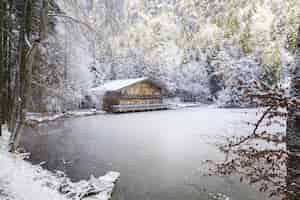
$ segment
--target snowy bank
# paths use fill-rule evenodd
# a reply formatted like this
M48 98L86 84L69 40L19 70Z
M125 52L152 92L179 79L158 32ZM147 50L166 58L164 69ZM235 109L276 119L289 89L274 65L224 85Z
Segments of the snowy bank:
M26 116L26 122L32 123L36 122L34 123L40 123L44 122L53 121L61 118L65 116L66 115L62 113L51 115L47 114L35 113L27 113Z
M32 113L30 112L26 114L26 121L28 124L32 124L48 122L53 121L66 117L76 117L89 116L101 114L103 114L106 112L99 110L92 109L90 110L82 110L68 111L64 113L52 114L34 113Z
M34 166L30 163L24 160L24 155L20 154L12 154L8 152L8 143L10 135L5 127L3 131L3 136L0 137L0 164L1 168L0 173L0 199L11 200L65 200L69 199L76 200L82 199L89 200L106 200L110 199L116 182L119 178L120 174L117 172L109 172L104 176L97 178L91 176L90 180L86 181L81 181L76 183L72 183L69 178L60 172L55 174L48 171L39 166Z
M76 117L85 116L90 116L95 115L104 114L107 112L100 110L93 109L89 110L84 110L70 111L66 112L66 115L69 116L78 116Z
M176 102L168 102L170 110L171 109L178 109L189 108L198 107L207 106L207 104L200 103L194 102L196 103L192 103Z

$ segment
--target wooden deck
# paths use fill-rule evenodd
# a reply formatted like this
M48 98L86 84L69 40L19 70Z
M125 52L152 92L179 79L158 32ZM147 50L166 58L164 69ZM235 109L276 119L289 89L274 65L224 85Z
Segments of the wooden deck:
M164 110L169 109L169 104L142 104L138 105L116 105L112 106L112 109L113 113L119 113L130 112L147 111L160 110Z

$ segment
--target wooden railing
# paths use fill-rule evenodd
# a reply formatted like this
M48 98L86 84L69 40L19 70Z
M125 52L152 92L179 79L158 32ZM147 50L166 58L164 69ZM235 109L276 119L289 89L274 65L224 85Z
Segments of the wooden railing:
M169 104L139 104L137 105L116 105L112 106L112 111L115 113L126 112L143 111L156 110L160 110L169 109Z

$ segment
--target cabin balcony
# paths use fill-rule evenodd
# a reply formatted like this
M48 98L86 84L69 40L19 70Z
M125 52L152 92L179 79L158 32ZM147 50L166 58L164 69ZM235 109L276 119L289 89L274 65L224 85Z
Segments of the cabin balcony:
M167 104L138 104L134 105L113 105L112 108L112 112L115 113L131 112L144 111L160 110L164 110L169 109L169 105Z

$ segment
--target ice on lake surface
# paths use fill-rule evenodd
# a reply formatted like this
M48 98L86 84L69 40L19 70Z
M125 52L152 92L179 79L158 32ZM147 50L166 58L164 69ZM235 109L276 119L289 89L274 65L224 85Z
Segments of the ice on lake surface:
M32 153L31 160L34 164L46 161L45 167L51 170L63 170L75 181L86 179L91 175L100 176L111 170L120 172L121 176L113 196L114 200L198 200L205 200L212 199L210 193L222 193L234 200L261 200L268 199L265 194L257 192L254 187L242 184L235 178L228 178L206 177L201 176L205 168L203 161L209 159L219 159L223 158L216 148L215 143L223 141L225 136L246 134L253 128L245 123L259 118L256 109L220 109L203 107L177 110L111 115L102 115L71 119L42 124L34 128L27 129L22 140L22 146Z

